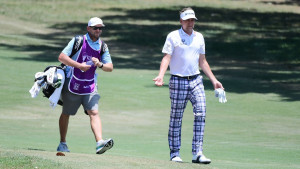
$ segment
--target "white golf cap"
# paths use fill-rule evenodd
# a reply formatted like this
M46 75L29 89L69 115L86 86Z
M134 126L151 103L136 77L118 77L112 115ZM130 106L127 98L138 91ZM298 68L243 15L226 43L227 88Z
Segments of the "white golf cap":
M104 25L102 20L101 19L97 17L94 17L90 19L88 23L88 26L94 26L99 24L103 26L103 27L106 25Z
M183 12L180 14L180 18L183 20L191 19L192 18L198 20L195 15L195 12L194 11L189 9L190 10L187 10Z

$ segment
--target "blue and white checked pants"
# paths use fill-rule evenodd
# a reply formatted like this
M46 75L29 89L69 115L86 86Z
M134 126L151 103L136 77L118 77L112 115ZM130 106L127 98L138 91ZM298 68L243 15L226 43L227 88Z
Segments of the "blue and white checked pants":
M170 157L179 156L179 152L181 145L181 132L183 112L186 107L188 100L190 100L192 104L193 108L194 118L193 135L192 146L192 154L195 155L199 152L202 152L203 141L205 122L206 106L206 102L202 76L198 75L197 78L190 80L174 76L171 76L169 83L169 87L171 103L171 107L169 129L168 137L170 152Z

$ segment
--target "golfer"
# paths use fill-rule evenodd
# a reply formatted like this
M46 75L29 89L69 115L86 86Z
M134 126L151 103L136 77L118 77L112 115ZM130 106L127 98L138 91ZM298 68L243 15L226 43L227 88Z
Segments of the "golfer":
M63 104L62 113L59 120L60 138L60 143L56 151L65 152L69 152L66 140L69 120L70 115L75 115L81 105L82 105L85 111L90 118L91 128L96 140L96 154L102 154L113 146L113 140L111 139L104 140L102 136L102 129L101 120L98 111L98 104L100 97L97 90L97 78L96 69L100 69L106 72L110 72L113 70L113 66L110 54L107 45L102 45L103 41L101 41L100 36L105 25L101 19L97 17L94 17L89 20L87 27L87 33L82 38L83 42L81 48L72 58L68 57L71 55L73 46L75 42L75 37L70 41L59 56L58 60L67 66L65 70L66 78L62 93Z
M181 138L181 130L183 113L186 107L188 100L192 103L194 116L193 136L192 145L193 163L201 163L208 164L212 161L203 155L203 140L205 123L206 107L206 101L202 77L200 74L199 66L213 84L214 88L223 88L222 84L216 79L210 68L205 56L205 44L202 34L193 30L196 18L195 14L192 8L185 8L180 11L180 17L181 29L169 33L162 50L164 56L161 62L159 74L153 80L157 86L161 86L164 84L163 79L168 66L170 66L170 72L171 76L169 82L169 87L171 106L168 139L170 151L170 161L183 162L180 156Z

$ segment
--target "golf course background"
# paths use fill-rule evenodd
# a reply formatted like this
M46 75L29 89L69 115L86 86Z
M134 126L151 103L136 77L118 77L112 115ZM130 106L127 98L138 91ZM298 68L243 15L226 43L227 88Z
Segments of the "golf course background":
M291 169L300 168L300 47L300 3L294 0L250 0L246 1L224 0L188 0L184 1L174 0L151 0L147 1L129 0L98 1L60 0L0 0L0 142L0 168L173 168L218 168L222 169L265 168ZM100 114L102 121L104 138L114 138L115 146L103 155L96 155L94 137L90 128L89 119L80 108L76 116L70 119L67 141L71 152L60 158L55 155L59 140L58 120L62 107L50 108L48 100L40 93L37 98L32 99L28 91L32 87L35 73L50 65L59 65L58 55L74 35L85 33L88 19L96 15L103 20L106 27L101 36L108 45L114 65L114 72L108 73L98 70L100 101ZM204 143L204 154L213 161L210 165L191 164L191 150L193 119L192 108L190 102L185 112L183 121L181 155L184 163L173 163L169 161L169 152L167 140L170 105L168 85L169 73L164 77L165 86L160 88L155 86L152 79L157 76L162 56L161 50L168 32L179 28L178 11L188 5L195 10L198 20L194 28L203 34L206 42L206 57L215 75L225 88L228 102L224 104L219 103L209 80L203 74L207 101L207 113Z

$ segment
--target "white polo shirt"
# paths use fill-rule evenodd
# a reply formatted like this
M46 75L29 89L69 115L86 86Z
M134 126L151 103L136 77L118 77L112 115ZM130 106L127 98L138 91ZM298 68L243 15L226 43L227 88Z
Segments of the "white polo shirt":
M205 54L205 44L203 36L201 33L195 31L190 35L186 34L183 30L182 27L181 29L173 31L174 32L169 33L166 39L164 46L162 50L162 53L169 54L171 55L170 65L170 74L174 75L183 76L191 76L200 73L199 68L199 55L201 54Z

